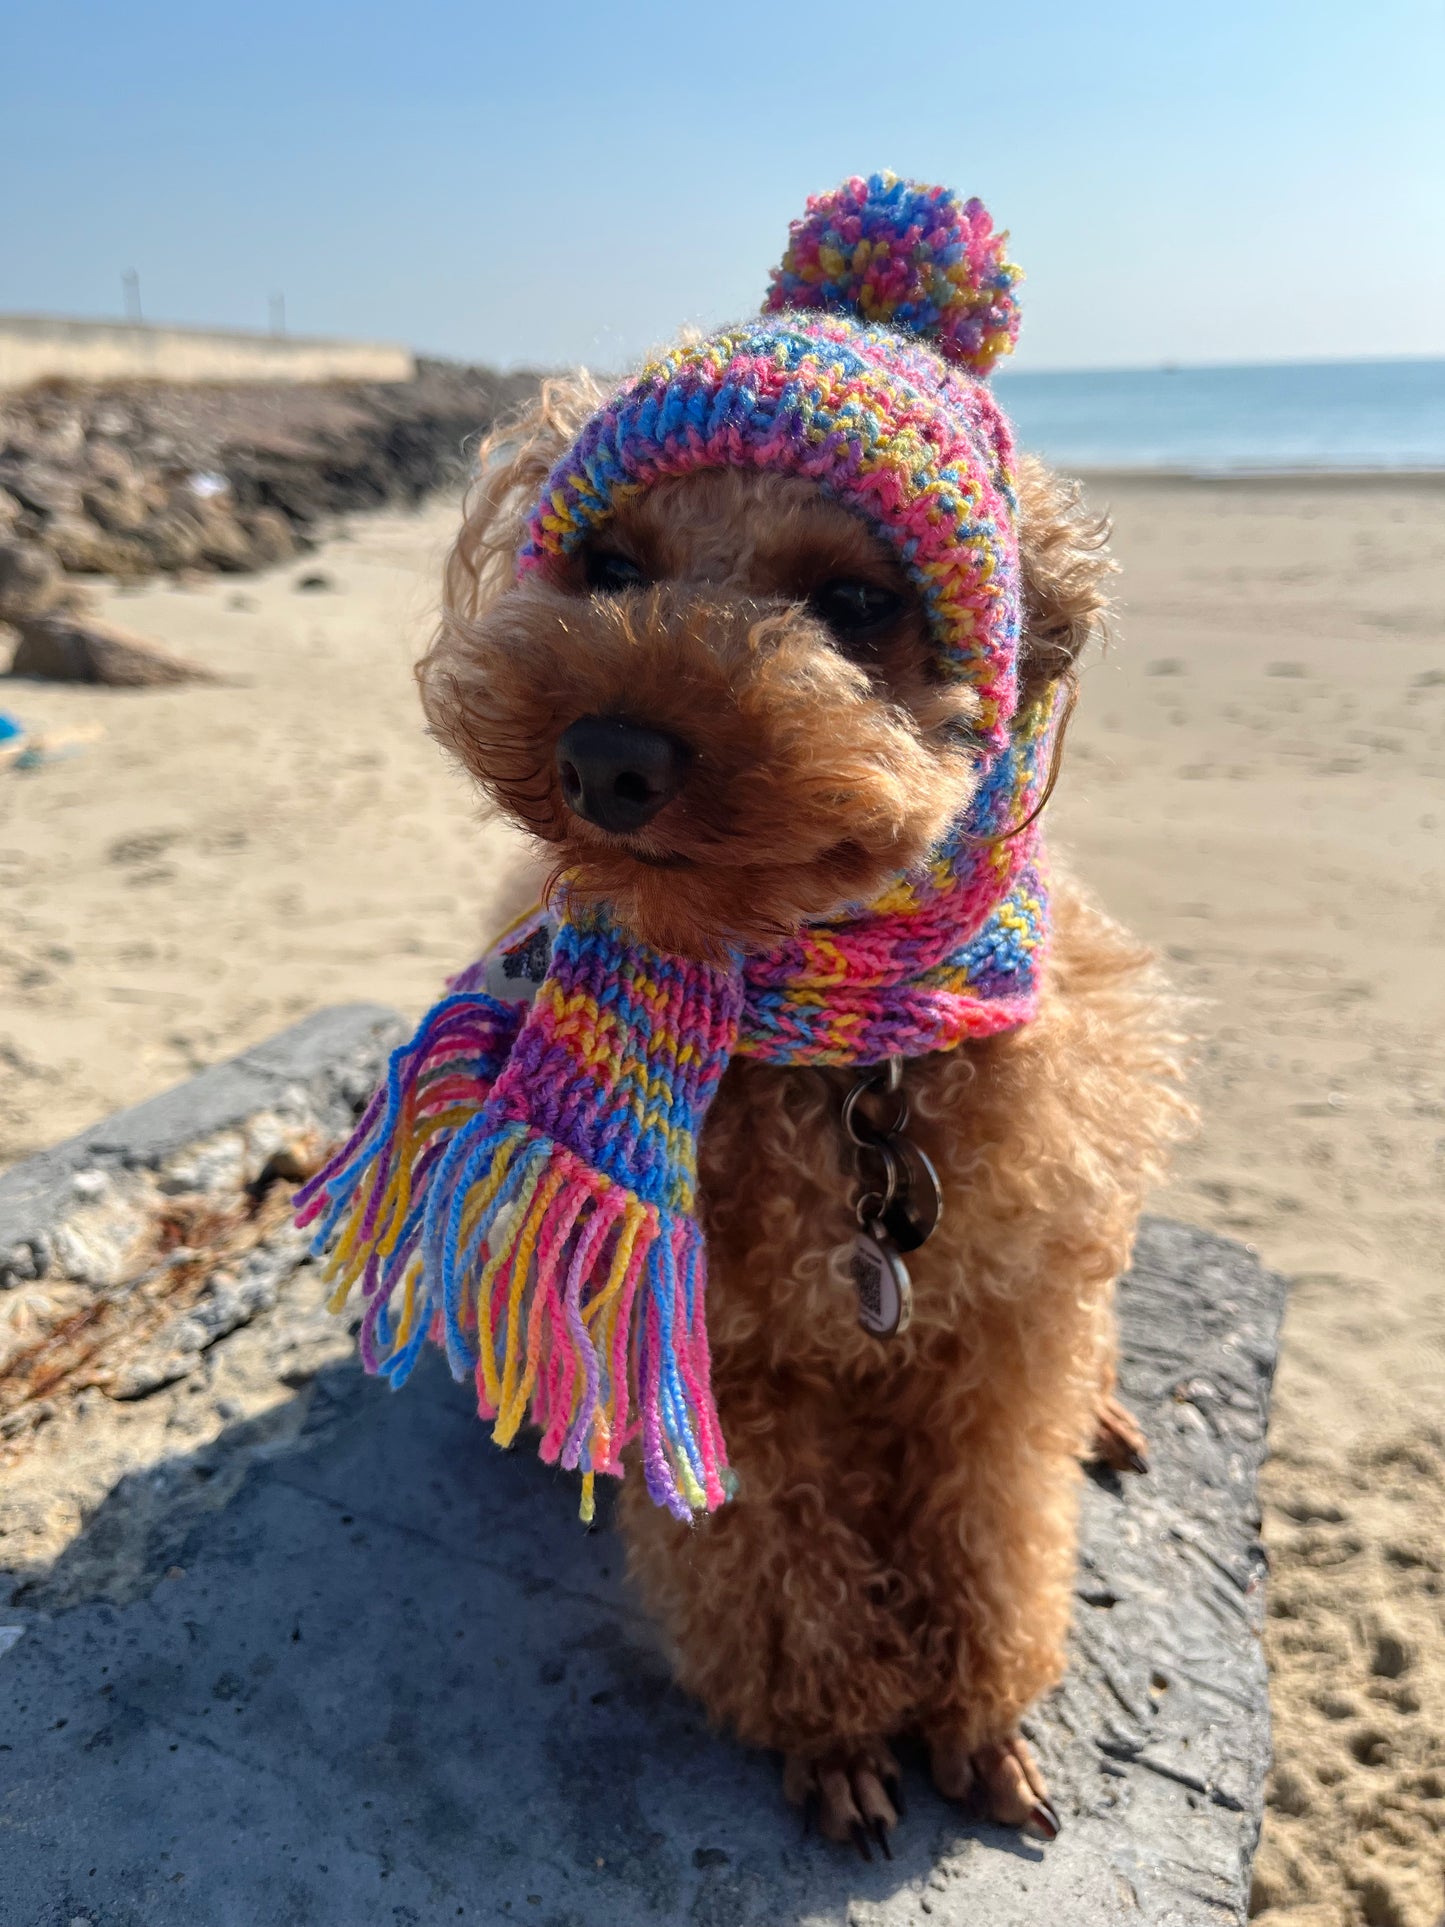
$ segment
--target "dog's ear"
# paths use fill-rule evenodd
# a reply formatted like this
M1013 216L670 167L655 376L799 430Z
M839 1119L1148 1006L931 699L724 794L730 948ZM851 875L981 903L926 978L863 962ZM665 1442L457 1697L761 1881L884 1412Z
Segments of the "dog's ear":
M575 439L587 417L602 403L604 391L586 371L545 381L536 397L520 411L495 424L478 446L475 477L467 493L463 525L445 566L444 605L448 617L471 619L512 582L515 558L524 541L526 525L549 473Z
M1104 583L1117 568L1107 551L1108 521L1085 508L1079 484L1061 479L1032 456L1021 459L1018 487L1023 605L1023 631L1019 662L1020 694L1024 698L1070 671L1091 639L1102 632L1109 602Z

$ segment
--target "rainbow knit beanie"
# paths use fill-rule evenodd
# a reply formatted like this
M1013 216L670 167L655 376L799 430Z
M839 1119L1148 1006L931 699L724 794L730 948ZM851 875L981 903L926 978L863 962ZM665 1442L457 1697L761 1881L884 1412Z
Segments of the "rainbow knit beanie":
M1012 432L981 378L1017 338L1019 270L1003 258L1004 242L981 203L881 173L810 200L771 283L761 319L677 348L622 386L590 421L547 481L519 564L524 575L577 547L624 502L662 478L722 466L767 468L804 477L857 513L896 550L928 609L943 673L974 685L980 700L979 729L985 745L1002 749L1015 701L1020 597Z
M814 200L795 226L760 319L678 348L617 388L554 470L532 515L517 574L545 573L630 498L665 477L726 466L772 469L805 478L855 512L897 552L928 608L940 673L974 689L982 759L976 788L928 862L891 880L875 901L805 926L773 947L711 964L658 952L599 909L537 913L457 978L393 1061L353 1137L297 1198L336 1280L335 1308L359 1292L363 1363L399 1386L429 1338L444 1346L455 1375L474 1377L479 1410L505 1445L526 1421L539 1427L542 1458L582 1472L585 1517L597 1472L618 1474L634 1448L652 1497L682 1518L721 1505L732 1485L711 1383L705 1320L705 1241L697 1210L697 1141L707 1107L734 1053L791 1065L865 1065L942 1050L1028 1022L1036 1009L1049 920L1038 824L1061 702L1050 688L1018 710L1019 562L1010 429L981 378L1017 334L1013 268L980 203L880 174Z

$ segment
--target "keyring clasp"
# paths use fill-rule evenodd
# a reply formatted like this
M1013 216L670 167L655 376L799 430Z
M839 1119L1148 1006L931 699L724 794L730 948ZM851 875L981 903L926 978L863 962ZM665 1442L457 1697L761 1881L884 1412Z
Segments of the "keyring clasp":
M910 1120L910 1107L902 1086L904 1060L899 1056L891 1056L884 1064L872 1067L854 1083L844 1098L841 1117L845 1131L854 1146L871 1148L905 1131ZM895 1097L897 1101L896 1114L886 1125L878 1125L864 1115L860 1117L858 1108L863 1096L874 1093Z

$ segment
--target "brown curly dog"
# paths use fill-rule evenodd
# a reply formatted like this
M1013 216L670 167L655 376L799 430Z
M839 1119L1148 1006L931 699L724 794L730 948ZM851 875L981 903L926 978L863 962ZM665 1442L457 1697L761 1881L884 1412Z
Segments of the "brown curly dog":
M1171 1011L1142 949L1067 886L1056 891L1055 943L1040 1015L1021 1030L911 1062L905 1076L918 1141L938 1168L947 1204L938 1234L911 1259L916 1307L907 1333L886 1345L863 1331L836 1255L853 1233L852 1176L838 1109L849 1074L733 1060L708 1117L700 1150L714 1384L740 1496L690 1528L650 1503L637 1477L624 1482L620 1514L633 1575L671 1640L678 1680L745 1741L782 1752L789 1798L814 1802L826 1836L885 1848L900 1805L890 1736L921 1731L942 1793L1049 1838L1059 1827L1019 1718L1062 1675L1083 1450L1141 1469L1139 1435L1113 1399L1112 1283L1127 1263L1141 1200L1183 1115ZM551 382L527 417L492 438L449 569L440 635L417 669L431 730L570 879L652 945L699 957L732 942L774 943L802 920L875 892L954 821L975 780L965 694L931 677L925 612L896 560L859 519L803 480L765 471L715 470L660 482L623 507L559 582L513 581L524 516L600 394L582 379ZM1070 673L1102 614L1103 533L1041 466L1024 464L1020 516L1028 626L1020 663L1026 692ZM569 808L557 762L557 739L578 717L620 714L682 737L695 748L697 776L637 835L615 836ZM847 608L881 588L895 617L857 636Z

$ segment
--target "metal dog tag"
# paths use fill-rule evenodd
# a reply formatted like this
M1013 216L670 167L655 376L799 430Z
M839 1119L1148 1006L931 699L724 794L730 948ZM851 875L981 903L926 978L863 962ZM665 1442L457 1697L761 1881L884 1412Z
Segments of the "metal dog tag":
M870 1227L855 1234L850 1254L850 1271L858 1297L858 1319L863 1328L878 1338L889 1338L905 1332L911 1319L912 1293L908 1270L880 1222L875 1220Z
M901 1179L881 1215L883 1227L894 1246L901 1252L908 1253L918 1249L934 1234L942 1215L943 1193L937 1173L926 1153L911 1140L901 1135L886 1140L901 1169Z

